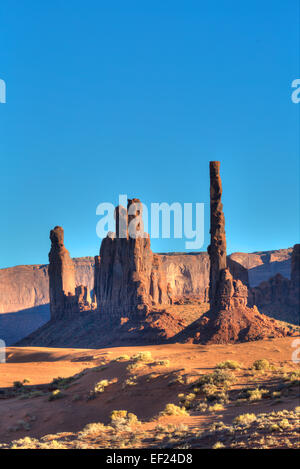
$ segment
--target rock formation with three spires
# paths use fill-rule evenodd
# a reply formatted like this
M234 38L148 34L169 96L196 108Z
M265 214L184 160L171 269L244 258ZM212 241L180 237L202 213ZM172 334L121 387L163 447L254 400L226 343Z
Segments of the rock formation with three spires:
M51 321L69 317L76 319L76 315L87 314L92 311L101 321L113 323L123 318L140 321L149 320L149 315L154 309L167 307L174 302L171 287L162 268L160 255L153 253L150 246L150 236L143 231L142 214L142 205L139 199L129 199L127 208L120 206L115 209L116 230L101 241L100 256L95 256L95 271L93 301L87 288L82 285L75 287L75 278L73 261L64 245L64 233L62 228L57 226L50 232L51 248L49 255L49 280ZM234 276L235 270L227 261L225 223L222 201L222 186L220 174L220 162L214 160L210 165L210 232L211 240L208 249L210 261L209 296L210 310L200 318L174 337L178 341L190 341L202 343L227 343L261 339L267 337L278 337L288 335L290 331L280 323L271 318L260 314L254 303L255 293L249 292L247 285L240 280L238 275ZM299 288L299 266L294 263L291 284L291 292ZM299 258L299 244L294 248Z

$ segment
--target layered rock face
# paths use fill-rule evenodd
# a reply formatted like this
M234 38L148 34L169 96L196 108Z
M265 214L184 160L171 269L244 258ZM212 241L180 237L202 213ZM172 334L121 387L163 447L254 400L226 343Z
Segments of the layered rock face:
M171 303L171 288L167 284L160 256L153 253L150 247L150 239L148 234L143 231L142 220L142 205L138 199L130 199L126 210L122 207L116 207L116 233L110 233L102 242L100 252L100 261L95 259L96 268L95 283L95 290L97 301L97 307L101 315L113 317L122 317L145 316L153 307Z
M291 260L293 248L287 248L289 249L284 249L269 251L263 251L251 253L245 253L237 252L230 255L230 258L247 269L249 278L249 284L252 288L258 286L261 282L265 281L279 273L284 277L290 279L291 271Z
M49 288L48 265L24 265L0 269L0 313L11 313L34 308L33 312L39 313L39 307L49 303ZM206 252L198 253L172 253L158 254L162 261L162 267L165 273L167 281L171 285L174 296L178 298L187 296L192 298L196 296L203 302L208 301L209 275L209 257ZM257 286L263 281L267 281L271 277L279 273L285 278L290 279L292 248L275 251L252 253L235 253L227 256L227 264L234 278L238 278L247 285L249 274L249 284L251 288ZM94 279L95 259L91 257L73 258L75 270L75 286L86 285L91 293L94 288Z
M291 265L291 283L294 290L294 297L292 301L294 300L297 304L299 304L299 300L300 276L300 244L296 244L293 249Z
M257 287L251 289L249 293L249 304L256 305L265 313L299 325L300 313L300 274L299 276L300 265L299 244L296 244L293 249L292 256L290 280L284 277L280 274L275 275L268 280L260 283Z
M75 278L75 270L74 263L64 245L64 231L62 227L57 226L50 232L51 248L49 255L49 266L48 270L49 280L49 289L50 307L51 319L57 319L69 314L91 309L89 293L87 287L81 286L76 287Z

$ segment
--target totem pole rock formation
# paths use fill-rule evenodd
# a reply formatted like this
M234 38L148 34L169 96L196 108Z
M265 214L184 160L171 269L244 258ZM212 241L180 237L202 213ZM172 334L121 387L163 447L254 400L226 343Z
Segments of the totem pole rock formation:
M87 287L81 285L76 288L75 277L75 267L68 251L64 245L64 231L62 227L57 226L50 232L51 248L49 254L49 266L48 270L49 276L49 289L50 305L51 319L58 319L64 317L68 314L91 309L90 295Z
M210 228L211 242L208 251L210 259L210 279L209 292L210 310L200 318L175 337L173 341L191 341L197 343L230 343L261 339L268 337L281 337L289 334L289 330L276 321L260 314L255 305L251 308L247 307L248 288L240 279L234 279L227 265L226 250L225 222L221 200L222 192L220 173L220 162L212 161L210 165L210 192L211 224Z
M97 307L101 315L113 317L145 317L152 308L161 305L170 304L171 296L161 264L161 257L153 253L150 246L150 239L148 234L144 232L142 218L142 205L139 199L129 199L127 209L120 206L115 209L116 232L108 234L101 244L100 253L101 263L98 257L94 259L96 265L95 274L95 290L97 301Z
M222 185L220 175L220 162L214 161L210 163L210 229L211 241L208 250L210 261L210 274L209 297L210 305L212 309L217 308L228 309L233 306L247 306L248 289L239 279L235 281L227 265L226 241L225 228L225 218L223 212L223 206L221 201L222 191Z

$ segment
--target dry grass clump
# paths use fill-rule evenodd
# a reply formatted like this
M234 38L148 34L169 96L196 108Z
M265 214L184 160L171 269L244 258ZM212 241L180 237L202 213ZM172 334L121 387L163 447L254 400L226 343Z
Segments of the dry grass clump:
M169 367L170 365L170 360L155 360L157 361L153 362L152 366L160 366Z
M137 378L136 376L132 376L132 377L127 378L122 385L122 389L126 389L126 387L136 386L137 384Z
M80 433L79 431L79 438L85 438L89 436L96 435L106 430L107 428L104 424L99 422L100 423L91 423L86 425Z
M131 357L132 364L131 362L127 367L127 371L132 371L138 368L139 368L145 364L151 362L152 358L152 355L150 351L141 351Z
M210 412L214 412L223 411L225 409L223 405L219 403L215 403L215 404L208 407L208 411Z
M257 388L253 390L247 390L247 394L249 402L250 401L256 401L260 400L264 397L268 397L269 393L269 391L265 389L261 389Z
M97 396L105 391L105 388L114 383L118 380L116 378L111 380L104 379L100 381L95 384L93 389L90 392L89 397L88 395L88 400L93 399L95 399Z
M243 425L248 425L255 421L256 421L257 418L255 414L245 413L247 414L242 414L238 416L234 419L234 424Z
M130 359L130 357L126 354L124 354L120 356L115 359L115 361L119 362L120 361L129 361Z
M124 427L128 429L129 428L133 425L137 425L140 424L138 418L135 414L131 413L126 410L113 410L110 416L111 422L111 424L115 427L121 429Z
M242 365L236 361L232 360L226 360L226 361L218 363L216 366L217 369L227 369L234 370L241 369L242 367Z
M225 445L221 442L216 442L212 447L212 449L224 449L225 447Z
M168 403L163 411L160 412L160 416L172 416L189 415L189 414L185 408L186 407L181 407L171 403Z
M191 409L193 406L193 401L195 400L196 396L196 394L194 393L190 393L186 395L182 393L181 392L178 396L180 399L180 403L187 409Z
M152 360L152 355L150 351L141 351L131 357L132 360L136 362L140 361L144 362L148 362Z

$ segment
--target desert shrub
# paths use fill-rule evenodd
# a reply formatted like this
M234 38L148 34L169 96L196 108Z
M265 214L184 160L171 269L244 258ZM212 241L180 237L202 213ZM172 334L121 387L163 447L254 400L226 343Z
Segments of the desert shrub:
M256 388L257 389L251 390L247 390L247 394L249 402L250 401L254 401L261 400L266 394L270 394L268 390Z
M230 372L218 369L214 371L214 372L210 374L206 374L201 376L197 383L197 385L203 386L205 384L211 384L216 386L227 387L228 387L237 380L234 374Z
M135 414L131 413L126 410L113 410L110 416L112 425L115 427L121 427L135 425L140 423L137 416Z
M79 434L80 439L81 438L84 438L91 435L96 434L102 433L106 428L104 424L102 423L89 423L91 424L87 424Z
M274 424L269 425L268 430L269 428L269 431L273 432L280 431L280 428L278 424L274 423Z
M106 386L107 387L109 385L109 381L106 379L104 379L95 384L93 391L93 392L97 394L100 393L104 392Z
M289 373L287 373L284 375L284 379L293 383L300 381L300 368L299 370L295 370Z
M112 422L113 421L123 418L121 419L125 419L126 418L128 413L127 410L113 410L110 417Z
M17 389L22 389L23 387L23 382L19 381L14 381L13 383L13 387Z
M97 395L98 395L104 392L105 388L110 385L113 381L114 380L110 381L106 379L104 379L96 383L94 387L90 392L88 399L93 399L97 397Z
M180 373L176 373L172 379L168 382L168 386L171 386L177 384L182 384L182 385L186 384L184 378Z
M166 415L170 416L174 415L176 416L185 415L189 415L187 411L184 407L180 407L174 404L170 403L168 404L167 404L165 408L160 414L162 416L166 416Z
M131 357L132 364L131 362L126 368L128 372L135 370L143 366L143 364L147 363L152 360L152 357L151 352L147 351L141 351Z
M279 425L281 429L285 429L289 427L290 427L290 423L289 423L288 419L282 419L279 423Z
M255 414L245 413L247 414L242 414L238 416L234 419L234 423L237 424L244 425L248 425L257 420L257 418Z
M141 361L143 362L147 362L151 360L152 360L152 355L150 351L143 351L139 352L130 358L134 361L137 362Z
M28 437L24 437L24 438L18 440L14 440L12 443L11 449L17 449L21 447L25 449L33 449L37 447L38 441L37 439L32 438Z
M65 396L64 395L59 389L57 389L53 391L52 392L49 396L48 399L49 401L53 401L61 398Z
M181 404L187 409L190 409L192 406L193 402L196 397L196 394L194 393L190 393L186 395L183 394L179 394L178 396L180 399Z
M115 359L117 361L129 361L130 359L131 358L127 355L125 354L120 356Z
M226 361L218 363L216 366L217 369L227 369L234 370L239 369L243 366L236 361L232 360L226 360Z
M154 366L162 366L169 367L170 365L170 361L168 360L158 360L153 363Z
M212 449L221 449L225 448L225 445L221 442L217 442L213 445Z
M208 399L214 399L217 395L219 391L219 389L216 385L208 383L203 385L202 384L201 391Z
M195 405L194 409L199 412L204 412L208 409L208 405L204 402L200 402Z
M224 406L223 405L219 403L215 403L215 404L208 407L208 411L213 412L220 411L224 410Z
M66 378L58 377L59 378L54 378L51 384L51 385L57 389L66 389L75 379L74 377L70 377Z
M126 379L122 385L122 389L124 389L129 386L133 386L137 385L136 376L133 376L133 377Z
M252 368L256 370L266 370L270 368L270 364L268 360L264 359L261 359L254 361L252 365Z

